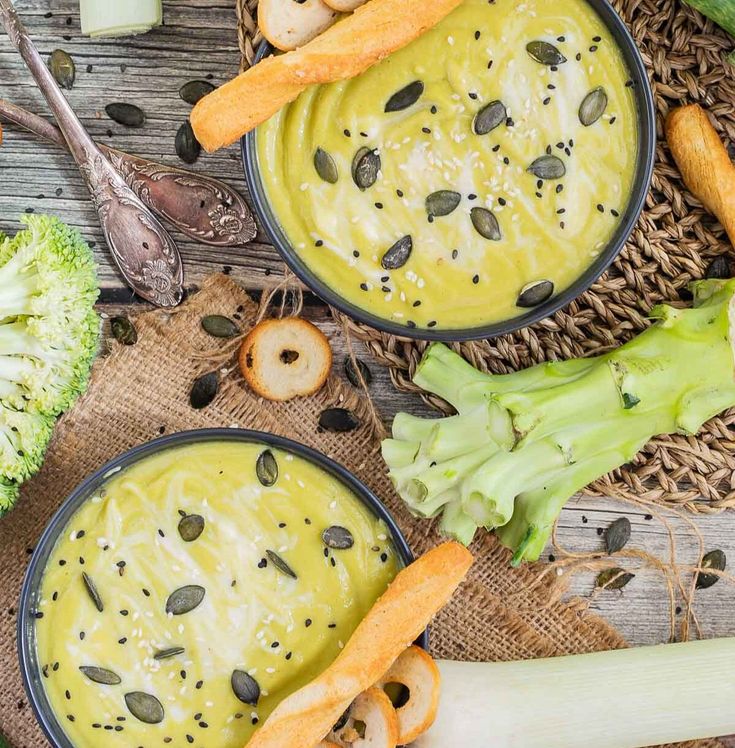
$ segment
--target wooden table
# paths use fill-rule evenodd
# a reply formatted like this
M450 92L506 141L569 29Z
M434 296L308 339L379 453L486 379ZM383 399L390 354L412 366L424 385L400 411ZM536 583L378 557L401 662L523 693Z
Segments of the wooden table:
M68 98L95 139L124 150L166 163L180 165L174 150L174 135L191 110L178 96L179 87L191 79L208 79L218 85L237 73L239 61L234 3L229 0L178 0L165 3L165 26L141 37L93 42L80 36L77 0L16 0L16 4L44 56L60 46L76 60L77 78ZM54 213L78 228L95 247L102 288L100 310L107 314L143 308L121 281L109 259L94 212L73 161L58 149L38 143L30 136L8 127L0 153L0 230L11 233L18 229L17 216L27 211ZM194 289L207 274L223 270L256 295L282 277L283 264L262 233L246 248L216 250L175 236L185 261L187 287ZM635 645L666 641L669 633L665 591L660 574L645 570L622 592L606 592L593 599L592 608L606 616ZM567 547L582 550L602 548L598 530L625 513L633 524L633 543L663 558L667 553L668 536L661 524L645 518L645 513L608 500L574 500L562 515L557 538ZM0 35L0 96L44 115L49 110L6 38ZM697 596L696 611L707 637L735 635L735 600L731 586L721 583ZM371 389L380 411L388 418L400 409L420 414L428 412L417 397L397 392L390 383L387 373L374 364L375 381ZM246 193L239 148L233 147L212 155L203 155L192 168L217 176ZM735 512L696 519L708 549L721 548L735 561ZM114 100L133 103L145 110L148 120L142 129L127 129L110 121L103 108ZM305 313L331 336L340 366L344 355L343 343L325 305L312 295L307 295ZM581 574L572 581L570 592L587 595L593 590L593 574ZM698 555L695 545L681 533L681 562L696 562Z

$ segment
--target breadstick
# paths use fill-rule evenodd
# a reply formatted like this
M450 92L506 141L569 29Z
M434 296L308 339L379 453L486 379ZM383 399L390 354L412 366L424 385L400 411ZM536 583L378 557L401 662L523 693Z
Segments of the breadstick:
M448 542L430 551L399 573L386 592L382 595L357 628L338 658L316 679L287 698L279 705L247 744L247 748L299 748L319 744L358 695L372 686L386 673L398 657L426 627L434 614L444 606L466 574L473 561L471 553L459 543Z
M666 121L666 136L671 150L687 187L720 222L726 230L731 242L735 247L735 168L723 144L703 109L696 104L672 110Z
M292 101L310 85L355 77L391 53L405 46L434 26L460 4L463 0L371 0L354 12L299 49L277 56L267 58L199 101L191 115L191 123L198 141L209 153L232 143Z

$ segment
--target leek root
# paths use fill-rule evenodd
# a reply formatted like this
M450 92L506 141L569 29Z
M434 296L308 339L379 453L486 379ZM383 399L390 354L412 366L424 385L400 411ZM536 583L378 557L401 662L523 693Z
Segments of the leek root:
M442 678L439 712L433 727L414 744L417 748L447 748L460 745L481 748L633 748L735 734L735 639L720 639L519 662L495 663L437 662Z
M383 443L383 454L395 486L413 513L424 518L442 515L441 531L468 544L479 526L496 530L501 542L514 551L514 563L538 560L565 501L592 481L627 462L655 435L670 433L694 434L710 417L735 404L735 366L731 330L735 293L735 281L707 280L693 284L694 308L683 310L664 305L652 309L655 324L626 345L599 357L547 363L509 375L489 375L478 371L442 343L429 347L413 379L416 384L448 401L459 414L444 419L422 419L400 413L395 419L392 438Z

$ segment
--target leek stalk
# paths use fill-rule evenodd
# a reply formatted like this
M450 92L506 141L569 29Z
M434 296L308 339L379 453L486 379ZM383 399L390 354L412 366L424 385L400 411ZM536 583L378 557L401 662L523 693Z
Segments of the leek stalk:
M735 638L729 638L509 663L438 662L442 680L438 718L429 731L414 744L416 748L451 748L462 746L479 748L637 748L735 734Z
M422 419L400 413L394 421L393 438L384 442L382 453L397 491L414 514L421 517L441 516L441 531L467 544L479 526L496 531L502 543L514 552L514 563L537 560L549 538L555 521L566 500L596 479L630 460L653 436L670 433L695 434L710 417L735 404L735 361L732 342L735 280L706 280L693 284L694 306L687 310L663 305L652 309L653 326L623 346L599 357L547 363L508 375L489 375L478 371L443 344L430 346L413 377L416 384L448 401L459 413L444 419Z
M80 10L82 33L94 37L105 37L133 35L147 32L162 23L162 0L80 0Z

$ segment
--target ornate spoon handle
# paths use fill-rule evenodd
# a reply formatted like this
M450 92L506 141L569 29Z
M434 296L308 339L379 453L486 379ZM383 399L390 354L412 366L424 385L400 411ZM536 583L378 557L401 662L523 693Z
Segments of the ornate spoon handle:
M177 305L183 297L183 269L178 249L164 228L129 187L123 178L104 157L70 107L31 41L10 0L0 0L0 18L13 44L19 52L49 104L86 183L99 216L102 229L113 257L126 281L137 294L159 306L168 307Z
M249 207L239 193L219 180L138 157L99 144L100 149L113 164L136 194L146 205L189 237L211 246L244 246L256 236L256 226ZM4 100L0 99L0 116L46 140L68 150L68 145L61 132L46 119Z

